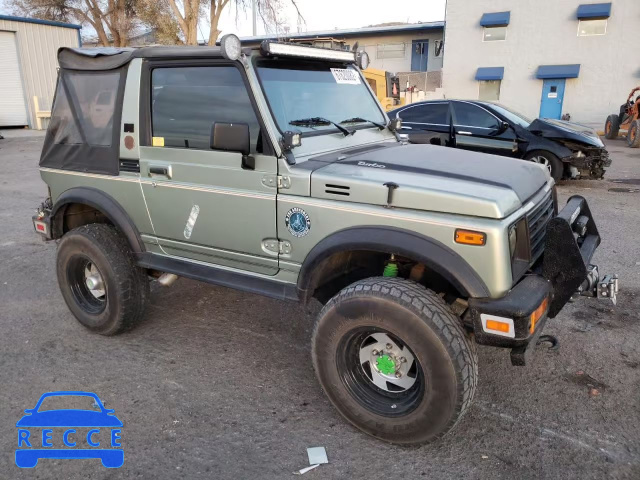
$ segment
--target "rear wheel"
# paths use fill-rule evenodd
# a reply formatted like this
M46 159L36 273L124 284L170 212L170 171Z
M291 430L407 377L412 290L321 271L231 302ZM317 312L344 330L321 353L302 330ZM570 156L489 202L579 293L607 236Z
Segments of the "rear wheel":
M392 443L412 444L433 441L451 430L471 405L477 383L477 359L475 345L463 329L460 321L441 298L417 283L397 278L376 277L357 282L345 288L328 302L319 315L312 339L312 358L319 382L338 411L350 422L365 433Z
M78 321L88 329L103 335L113 335L134 325L142 317L149 295L149 284L146 272L135 265L134 256L126 241L114 227L104 224L90 224L72 230L64 235L59 245L57 256L57 275L61 292L69 308Z
M552 153L547 151L534 151L526 154L525 160L536 162L546 167L552 177L557 181L561 180L563 176L564 168L563 162L558 157Z
M640 120L636 120L631 123L627 135L627 140L629 147L634 148L640 148Z
M615 139L618 137L620 125L619 122L619 116L615 114L611 114L607 119L605 125L605 137L608 139Z

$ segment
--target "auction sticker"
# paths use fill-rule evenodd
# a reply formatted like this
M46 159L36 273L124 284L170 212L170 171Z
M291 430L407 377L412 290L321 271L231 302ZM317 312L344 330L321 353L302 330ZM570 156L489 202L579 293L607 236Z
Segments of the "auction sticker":
M338 84L351 84L356 85L361 83L360 78L358 74L355 70L351 69L347 69L331 68L331 72L333 76Z

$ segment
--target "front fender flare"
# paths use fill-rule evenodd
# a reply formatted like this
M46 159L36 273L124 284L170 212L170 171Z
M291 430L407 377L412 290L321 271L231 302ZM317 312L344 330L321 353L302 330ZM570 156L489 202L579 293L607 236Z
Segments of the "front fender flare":
M414 232L393 227L369 226L362 226L341 230L324 238L309 252L302 265L298 279L298 293L301 300L306 301L313 292L309 292L316 268L325 259L336 253L357 250L365 250L383 253L392 253L406 257L421 263L439 274L448 281L462 294L469 298L481 298L491 296L487 286L474 269L457 253L439 241Z
M52 225L55 225L54 234L57 229L58 234L54 238L62 235L62 231L60 227L58 213L63 213L67 205L75 203L82 204L95 208L104 214L109 220L125 237L134 253L141 253L145 251L145 248L137 228L123 207L111 196L97 189L89 187L74 187L62 193L58 198L51 211Z

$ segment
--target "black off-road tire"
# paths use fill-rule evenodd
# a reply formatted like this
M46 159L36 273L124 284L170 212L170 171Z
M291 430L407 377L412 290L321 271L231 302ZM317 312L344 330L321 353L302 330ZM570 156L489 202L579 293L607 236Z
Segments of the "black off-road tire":
M604 130L605 134L605 138L610 139L616 139L618 136L620 127L619 120L619 115L613 114L608 116L606 121Z
M640 120L636 120L631 123L627 135L627 142L629 147L634 148L640 148Z
M442 437L454 427L472 404L478 378L476 344L464 330L460 320L439 296L415 282L398 278L374 277L357 282L345 288L330 300L320 312L312 337L312 358L318 380L332 403L347 420L363 432L388 442L400 444L416 444L430 442ZM345 376L342 366L349 339L364 329L385 332L404 343L418 362L423 381L417 382L397 400L399 409L404 397L416 399L403 414L380 414L355 393L353 375ZM392 394L367 386L384 401ZM422 388L422 394L417 394L416 385ZM396 408L394 395L391 408Z
M112 226L105 224L89 224L74 229L65 234L59 243L57 255L57 276L62 295L71 312L81 324L93 332L105 335L114 335L134 326L142 318L150 293L149 281L146 271L136 266L134 255L124 237ZM93 301L87 288L78 277L87 262L97 268L103 280L105 294L103 299Z
M548 151L541 150L531 151L532 152L527 153L524 159L527 160L542 164L538 159L541 157L545 158L548 162L548 168L550 169L550 173L553 178L557 182L563 178L564 170L564 165L562 161L554 154Z

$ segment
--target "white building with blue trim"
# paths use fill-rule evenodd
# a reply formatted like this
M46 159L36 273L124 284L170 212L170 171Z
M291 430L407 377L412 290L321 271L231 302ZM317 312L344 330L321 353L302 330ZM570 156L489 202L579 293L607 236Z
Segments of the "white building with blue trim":
M589 3L585 0L479 0L448 0L446 13L445 54L443 68L443 87L447 97L498 101L530 117L560 118L567 113L575 121L602 127L608 115L617 112L632 88L640 84L640 42L636 41L640 24L640 0L618 0L608 3Z

